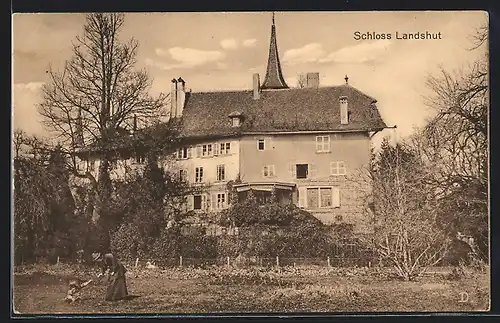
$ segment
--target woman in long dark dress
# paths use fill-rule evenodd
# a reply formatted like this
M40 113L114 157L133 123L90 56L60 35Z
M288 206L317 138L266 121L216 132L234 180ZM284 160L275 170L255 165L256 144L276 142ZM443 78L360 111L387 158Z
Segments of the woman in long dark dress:
M108 285L105 300L108 301L112 301L124 299L128 296L125 274L127 270L121 263L112 253L107 253L102 256L100 254L93 258L96 260L102 260L102 271L99 275L99 277L103 275L108 271L110 272L108 279Z

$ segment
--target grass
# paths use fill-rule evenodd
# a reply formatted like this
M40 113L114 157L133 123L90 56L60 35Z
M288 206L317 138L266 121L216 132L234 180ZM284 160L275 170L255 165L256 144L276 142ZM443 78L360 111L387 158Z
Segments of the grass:
M127 282L129 293L136 297L129 300L110 302L104 301L105 279L92 282L83 292L83 298L80 302L69 304L63 301L67 288L67 280L75 276L84 279L95 277L94 272L73 266L61 265L48 267L36 266L16 269L14 280L14 307L17 313L27 314L130 313L208 313L239 312L426 312L446 312L485 311L489 310L490 280L487 272L471 272L464 278L457 280L447 280L447 270L436 271L413 282L406 282L388 277L387 272L365 268L335 268L309 267L274 269L243 269L220 267L213 267L205 269L179 268L146 270L131 267L127 273ZM468 292L468 302L460 302L461 292Z

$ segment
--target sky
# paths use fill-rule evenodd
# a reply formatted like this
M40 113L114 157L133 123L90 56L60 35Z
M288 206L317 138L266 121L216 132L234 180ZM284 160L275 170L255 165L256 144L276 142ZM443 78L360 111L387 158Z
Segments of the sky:
M414 128L424 124L434 111L425 105L424 97L430 93L425 83L427 75L438 75L440 66L450 71L466 66L484 55L487 48L470 51L472 35L476 29L488 22L487 13L477 11L449 12L275 12L278 48L284 76L289 86L295 86L299 73L316 72L320 73L320 86L342 85L347 74L350 85L377 99L377 105L384 120L390 126L397 125L396 137L403 137L411 134ZM124 26L120 36L123 41L133 38L139 41L137 68L146 68L153 79L151 94L169 93L171 79L181 77L186 81L186 87L195 92L225 90L252 89L252 73L259 73L264 80L269 46L272 12L234 13L213 13L126 13ZM47 80L46 72L51 65L54 70L61 70L66 60L71 59L71 45L76 36L83 34L84 14L15 14L13 20L13 126L35 135L47 135L37 111L37 105L42 100L40 88ZM441 39L411 40L396 39L396 34L423 32L441 34ZM355 38L356 33L392 34L391 39L365 40ZM394 135L394 131L386 130L379 136Z

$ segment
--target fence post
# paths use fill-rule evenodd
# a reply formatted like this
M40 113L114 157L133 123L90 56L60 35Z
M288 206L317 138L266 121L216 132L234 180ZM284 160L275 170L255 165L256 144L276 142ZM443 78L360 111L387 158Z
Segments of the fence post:
M327 259L327 263L328 267L331 267L330 258L328 255Z
M278 268L280 266L279 261L279 256L276 256L276 264Z
M230 266L230 258L231 257L227 256L227 266Z
M57 265L59 265L60 259L59 255L57 258Z
M183 255L179 256L179 264L181 268L183 265L183 260L182 256Z
M139 259L137 256L135 263L135 267L139 266L138 265Z

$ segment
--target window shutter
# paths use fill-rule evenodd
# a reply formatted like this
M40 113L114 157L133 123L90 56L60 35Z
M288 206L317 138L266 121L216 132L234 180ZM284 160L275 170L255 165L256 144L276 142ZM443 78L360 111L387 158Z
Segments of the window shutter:
M206 210L207 195L206 194L202 194L201 208L202 210Z
M238 146L238 142L236 141L231 141L230 144L230 148L229 146L230 150L229 149L228 153L238 153L238 151L236 150Z
M340 171L339 170L340 175L346 175L347 171L346 170L346 163L344 161L340 161L339 163L339 167Z
M186 180L188 183L193 182L195 181L194 176L195 170L193 165L191 165L185 169L186 174Z
M332 206L335 207L340 207L340 191L338 187L332 187Z
M322 138L318 136L316 138L316 151L321 151L322 147Z
M215 210L217 209L217 194L215 193L211 196L212 198L211 199L212 209Z
M188 147L187 150L187 158L191 158L192 156L192 147Z
M199 157L198 158L202 156L202 147L201 145L197 145L196 148L195 157Z
M275 165L271 165L270 167L270 171L271 171L270 175L274 177L275 175L276 177L275 170Z
M289 164L289 173L291 177L292 178L296 178L296 165L294 164Z
M264 143L264 150L269 150L274 149L273 143L273 139L271 138L265 138Z
M305 187L299 187L298 190L299 195L298 198L298 206L302 208L306 208L307 206L307 188Z
M326 151L330 152L331 150L330 145L331 139L329 135L325 137L326 141Z
M317 174L317 168L315 164L309 164L308 169L309 167L308 173L309 171L308 178L316 178Z
M207 211L211 211L212 209L211 200L212 202L211 195L210 193L206 193L205 195L204 193L205 199L205 204Z
M187 198L187 209L189 210L193 210L194 208L194 197L193 195L189 195Z
M215 156L219 155L219 153L220 145L217 143L213 143L213 155Z
M262 177L266 178L264 177L266 177L265 174L266 166L262 166L261 173L262 173Z

